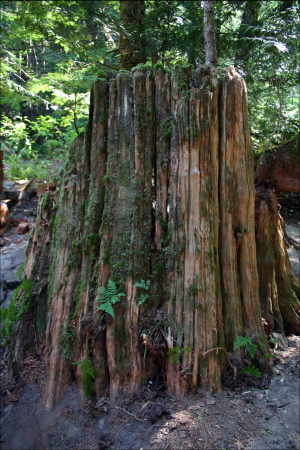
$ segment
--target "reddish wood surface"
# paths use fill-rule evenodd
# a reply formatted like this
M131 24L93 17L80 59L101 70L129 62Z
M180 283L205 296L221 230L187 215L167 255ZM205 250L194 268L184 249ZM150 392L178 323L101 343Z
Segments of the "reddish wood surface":
M18 225L17 229L17 233L20 234L24 234L28 232L29 230L29 224L26 222L22 222Z
M300 192L300 147L299 140L296 139L282 146L278 146L275 152L267 152L258 171L256 179L256 184L275 189L276 193L283 192Z

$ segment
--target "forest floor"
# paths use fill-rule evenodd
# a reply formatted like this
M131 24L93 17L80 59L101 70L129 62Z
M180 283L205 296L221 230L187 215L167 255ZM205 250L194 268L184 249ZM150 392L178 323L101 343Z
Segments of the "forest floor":
M43 356L43 343L26 359L22 373L10 380L6 381L7 355L3 345L0 350L0 405L1 449L15 450L20 449L117 449L122 450L171 449L258 449L300 449L299 405L300 401L300 336L290 335L275 352L273 376L269 386L261 386L259 381L245 385L245 379L239 381L236 390L225 387L220 394L213 395L201 391L182 399L176 399L166 392L163 383L149 383L141 388L135 395L120 398L115 406L111 404L107 395L99 400L89 400L83 404L75 382L70 383L65 397L52 412L45 411L42 401L46 378L46 368ZM1 249L1 283L6 289L1 293L2 305L7 306L11 294L20 281L16 274L17 268L25 259L25 251L29 235L19 236L11 226L5 236L9 239ZM34 223L37 198L23 200L10 210L11 217L22 217ZM299 212L289 205L287 211L281 210L289 232L299 239ZM294 271L299 270L299 260L296 253Z

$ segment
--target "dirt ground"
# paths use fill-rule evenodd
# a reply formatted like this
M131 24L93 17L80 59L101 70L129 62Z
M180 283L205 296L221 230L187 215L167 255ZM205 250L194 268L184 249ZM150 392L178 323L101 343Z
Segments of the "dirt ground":
M107 394L100 399L83 402L75 382L70 383L65 398L52 412L45 412L42 400L46 377L46 369L43 356L43 341L26 360L23 372L13 379L6 381L7 351L1 346L0 353L0 405L1 449L18 450L33 449L116 449L120 450L173 449L258 449L300 449L299 403L300 395L300 337L292 335L278 348L274 350L274 368L271 383L267 387L262 381L246 384L247 376L238 376L237 388L233 391L230 373L222 393L214 395L200 391L182 399L176 399L167 393L162 382L150 383L140 388L136 395L119 398L116 404L112 405ZM7 304L11 294L20 281L14 272L24 259L26 246L29 235L21 236L16 234L16 230L11 226L6 235L10 242L6 241L1 250L1 304ZM26 217L29 222L34 222L37 199L27 199L11 208L11 217ZM289 216L284 219L293 227L299 226L299 219L288 222Z
M1 449L99 449L112 448L121 450L160 449L300 449L299 410L300 386L299 378L300 360L300 337L291 335L288 339L288 347L275 351L275 362L273 379L267 389L248 387L242 384L234 390L225 388L220 394L214 395L200 391L184 399L175 399L165 391L163 384L157 383L144 385L135 396L120 398L116 405L112 405L107 395L96 401L87 401L83 406L75 382L69 385L65 398L52 412L45 412L42 400L46 374L46 370L42 355L36 354L26 360L24 372L16 379L6 382L5 377L6 357L1 360Z

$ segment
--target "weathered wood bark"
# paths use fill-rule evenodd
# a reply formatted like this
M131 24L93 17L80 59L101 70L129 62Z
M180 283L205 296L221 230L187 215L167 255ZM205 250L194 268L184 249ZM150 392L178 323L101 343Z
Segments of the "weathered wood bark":
M145 55L145 40L144 27L145 9L144 0L120 0L120 20L122 26L120 30L120 57L119 68L122 69L129 70L138 64L146 62Z
M258 280L256 263L254 215L254 200L253 179L254 181L252 146L248 129L247 93L244 81L234 70L227 70L222 91L222 116L220 120L221 127L220 160L220 211L221 231L220 235L221 257L221 271L224 317L224 330L228 347L232 348L234 337L243 333L261 335L261 322L258 295Z
M78 137L72 145L68 170L60 186L50 251L47 302L46 357L48 376L44 400L49 410L62 398L73 371L80 385L82 377L80 368L71 364L88 357L99 376L94 382L95 395L99 397L108 386L113 401L122 392L135 392L141 384L149 379L163 377L170 392L180 396L199 386L217 393L221 388L221 377L226 369L224 358L213 350L217 345L232 351L235 337L248 333L256 343L263 341L264 334L260 317L259 295L254 228L254 188L252 151L248 128L246 87L242 78L231 68L224 72L205 65L192 74L190 70L177 68L170 75L160 68L155 72L121 72L114 76L110 74L93 85L89 120L84 137ZM126 294L114 307L114 317L102 314L98 308L99 287L107 285L109 279L114 281L119 292ZM31 268L43 259L31 243L26 274L31 278L35 276ZM150 280L149 299L139 305L142 290L133 285L142 280ZM263 373L267 373L268 367L258 351L256 359ZM34 298L33 305L40 305L39 293ZM239 350L234 357L242 357Z
M280 221L279 218L276 194L269 189L258 187L256 191L256 214L257 234L256 238L257 246L257 251L258 271L260 278L260 299L262 314L267 322L271 321L274 330L281 333L285 331L293 333L300 333L300 284L292 269L287 253L283 239Z
M256 203L255 207L256 217L256 234L258 271L260 276L260 299L262 314L266 321L271 321L274 330L283 333L284 331L295 333L300 333L300 284L292 269L284 243L281 222L279 216L277 197L278 193L287 191L300 192L300 154L299 141L295 139L277 148L275 152L267 152L258 171L256 181Z

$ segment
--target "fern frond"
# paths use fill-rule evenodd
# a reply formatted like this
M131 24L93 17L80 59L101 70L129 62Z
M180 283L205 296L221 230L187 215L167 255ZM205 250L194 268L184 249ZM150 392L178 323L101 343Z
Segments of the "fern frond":
M237 336L234 342L234 347L233 349L234 351L241 347L245 346L246 345L248 341L247 342L247 338L241 336Z
M115 284L110 278L108 284L108 289L109 293L111 296L115 296L117 293L117 289Z
M252 340L250 344L249 342L245 347L247 350L251 358L251 359L255 359L254 358L257 348L256 344L252 343Z
M261 372L254 366L248 366L239 371L238 373L242 375L243 374L252 375L258 378L262 377L261 376Z
M99 296L97 300L97 301L101 303L98 309L103 311L107 314L110 314L113 318L114 316L114 311L112 305L120 301L120 297L122 297L126 295L123 293L118 293L117 290L115 283L110 279L109 278L108 284L108 288L107 290L104 286L100 287L99 292Z

